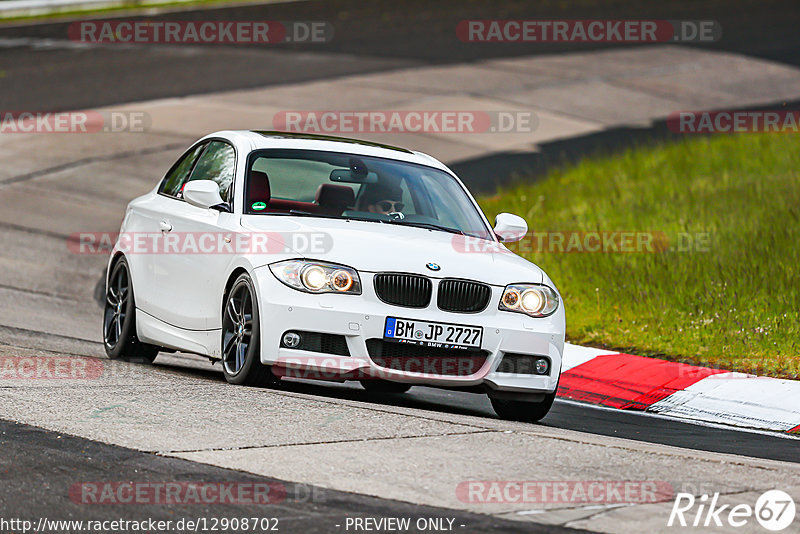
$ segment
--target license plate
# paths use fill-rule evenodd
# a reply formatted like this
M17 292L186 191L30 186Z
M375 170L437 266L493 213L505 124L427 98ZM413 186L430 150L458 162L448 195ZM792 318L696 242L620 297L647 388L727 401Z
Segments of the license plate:
M483 328L479 327L454 324L388 317L385 324L384 340L419 345L429 347L456 349L477 350L481 348Z

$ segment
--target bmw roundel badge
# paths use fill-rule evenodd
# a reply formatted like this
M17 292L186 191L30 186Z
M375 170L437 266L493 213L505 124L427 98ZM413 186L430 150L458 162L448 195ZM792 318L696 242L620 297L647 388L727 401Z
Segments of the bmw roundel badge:
M441 268L438 264L434 263L430 262L432 263L427 263L426 266L429 269L433 271L439 271Z

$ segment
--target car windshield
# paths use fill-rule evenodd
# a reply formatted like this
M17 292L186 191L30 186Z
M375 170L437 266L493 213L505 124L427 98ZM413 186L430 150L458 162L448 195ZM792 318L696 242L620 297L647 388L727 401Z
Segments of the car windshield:
M300 150L263 150L251 155L245 190L246 203L244 213L249 214L278 214L363 220L391 224L414 226L484 238L488 238L491 234L478 210L458 182L446 172L427 166L394 160L335 152Z

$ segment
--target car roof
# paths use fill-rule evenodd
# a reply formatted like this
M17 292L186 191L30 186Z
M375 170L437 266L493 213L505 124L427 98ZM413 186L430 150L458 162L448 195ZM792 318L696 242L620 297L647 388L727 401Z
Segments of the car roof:
M316 141L324 141L360 145L402 152L410 155L412 152L404 148L369 141L350 138L317 134L274 131L253 130L252 132L271 139L290 139Z
M252 150L269 149L273 148L315 150L329 151L399 160L434 167L453 174L443 163L424 153L393 146L363 140L312 134L275 131L249 130L218 131L209 135L205 138L221 137L236 141L250 144Z

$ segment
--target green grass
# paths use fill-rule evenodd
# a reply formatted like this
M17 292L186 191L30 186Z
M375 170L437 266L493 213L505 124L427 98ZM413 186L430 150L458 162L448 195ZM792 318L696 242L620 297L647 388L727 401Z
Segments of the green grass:
M629 150L619 155L587 159L571 168L555 171L538 183L513 186L479 202L490 217L504 210L524 216L532 232L609 231L663 232L673 245L680 235L708 234L707 250L679 250L671 245L669 250L653 253L566 253L535 251L522 254L546 270L562 293L567 313L567 336L569 341L722 368L799 379L800 301L800 137L790 134L742 134L729 136L687 138L675 144Z

